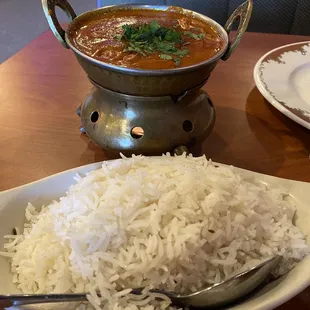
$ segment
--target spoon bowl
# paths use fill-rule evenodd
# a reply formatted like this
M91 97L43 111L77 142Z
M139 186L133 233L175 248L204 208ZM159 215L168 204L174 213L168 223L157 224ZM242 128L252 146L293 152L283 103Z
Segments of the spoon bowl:
M269 276L271 272L279 262L281 258L280 256L274 256L264 262L234 276L221 282L214 284L196 292L186 295L173 294L162 292L170 298L173 304L180 306L194 307L201 308L212 307L210 308L224 306L233 302L247 295L257 288Z

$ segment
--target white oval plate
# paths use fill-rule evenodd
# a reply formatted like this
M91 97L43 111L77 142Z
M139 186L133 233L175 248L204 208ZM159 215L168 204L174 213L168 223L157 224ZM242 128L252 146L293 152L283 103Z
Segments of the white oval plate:
M0 192L0 251L2 251L4 241L2 236L12 233L12 228L15 227L23 228L25 209L28 202L38 206L48 204L53 200L57 199L64 195L70 185L75 183L73 178L76 174L83 175L92 170L100 168L102 163L92 164L68 170L32 183L9 190ZM295 296L310 285L310 256L301 262L290 272L286 276L279 279L275 282L265 287L249 299L233 307L228 308L231 310L262 310L273 309L287 301ZM310 197L310 183L288 180L260 174L237 168L236 171L246 176L267 184L287 188L290 192L291 196L297 208L297 219L296 224L308 237L307 241L310 246L310 209L309 205ZM5 294L18 293L15 286L12 283L12 277L8 260L0 255L0 273L1 277L0 286L0 295ZM13 309L68 309L68 306L62 306L58 304L50 304L50 305L15 307ZM121 159L107 162L116 166Z
M254 69L254 79L257 87L266 100L270 102L275 108L294 121L310 130L310 42L301 42L280 47L269 52L260 58Z

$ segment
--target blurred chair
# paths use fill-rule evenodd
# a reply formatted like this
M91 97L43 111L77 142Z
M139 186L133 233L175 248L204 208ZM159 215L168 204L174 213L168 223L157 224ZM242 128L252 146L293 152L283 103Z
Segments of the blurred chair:
M252 17L247 31L259 32L291 34L310 35L310 0L254 0L254 7ZM97 0L97 6L99 7L123 3L157 4L168 5L174 5L178 6L199 12L208 16L215 20L221 24L224 25L227 19L237 6L244 2L244 0Z

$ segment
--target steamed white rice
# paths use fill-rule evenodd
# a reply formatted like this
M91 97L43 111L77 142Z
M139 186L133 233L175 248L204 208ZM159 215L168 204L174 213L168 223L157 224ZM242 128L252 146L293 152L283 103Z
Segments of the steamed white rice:
M23 293L52 293L89 292L89 300L95 309L145 309L164 308L169 305L169 299L145 292L144 296L132 296L129 288L142 287L162 288L183 293L196 291L209 283L218 282L247 267L264 260L274 254L282 255L283 259L275 275L283 274L289 270L309 252L304 235L293 223L295 208L288 198L288 193L282 189L269 188L244 178L231 167L216 167L204 157L197 158L181 156L175 157L166 155L160 158L153 158L138 156L113 162L103 163L103 167L84 176L77 176L75 185L71 186L65 196L45 207L28 205L26 209L26 222L23 233L16 236L6 236L5 255L10 256L14 282ZM163 298L155 301L155 297Z

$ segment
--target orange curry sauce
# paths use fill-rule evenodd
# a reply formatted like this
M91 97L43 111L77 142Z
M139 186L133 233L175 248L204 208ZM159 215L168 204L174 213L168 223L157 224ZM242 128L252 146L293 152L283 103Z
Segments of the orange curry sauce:
M124 52L125 44L123 41L118 40L116 36L123 33L122 25L133 25L150 23L156 20L161 26L170 27L181 33L189 53L183 57L179 66L182 67L190 66L204 61L212 57L222 49L224 44L223 40L212 26L198 19L178 12L172 11L142 10L122 10L98 15L90 18L86 22L71 30L70 35L73 39L73 43L77 49L89 56L103 62L119 66L138 69L174 69L176 66L173 60L160 59L158 51L144 56L135 52ZM198 40L182 34L186 31L192 31L196 33L203 33L204 37Z

